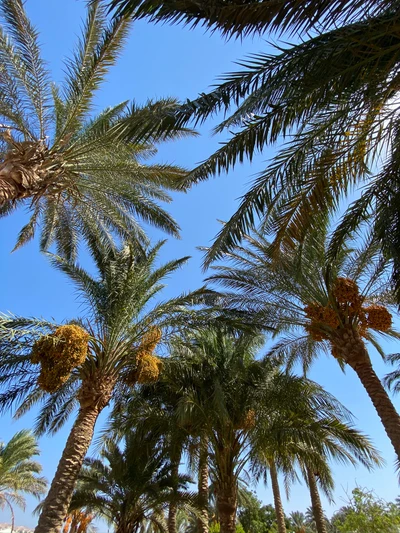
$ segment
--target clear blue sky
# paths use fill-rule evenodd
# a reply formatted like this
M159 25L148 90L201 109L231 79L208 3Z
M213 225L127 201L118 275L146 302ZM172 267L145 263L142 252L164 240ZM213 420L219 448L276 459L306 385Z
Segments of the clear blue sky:
M226 42L216 33L212 35L200 29L193 31L180 26L150 25L144 22L139 22L134 25L126 48L117 66L113 69L98 95L97 102L98 109L132 98L140 103L149 98L172 96L182 99L192 98L212 85L220 74L237 69L233 62L252 52L265 51L268 46L262 38ZM246 164L225 176L203 183L184 195L178 195L169 209L182 227L182 240L169 240L163 251L163 257L167 259L190 255L192 259L183 271L171 278L167 290L168 295L195 288L202 284L201 255L195 247L209 245L219 228L218 219L226 220L234 212L237 200L245 191L248 184L272 152L263 152L252 165ZM73 288L61 274L50 268L45 257L39 254L37 243L32 243L13 254L9 253L25 218L21 211L7 219L0 220L0 277L5 282L0 297L0 311L10 311L20 315L52 317L59 321L79 315L80 311ZM356 415L358 427L370 435L386 460L388 466L371 474L364 469L335 466L336 478L336 506L330 506L325 502L328 514L343 503L342 499L356 484L373 488L383 499L392 500L398 495L398 485L394 470L394 453L368 397L356 378L349 370L345 376L333 359L323 357L315 365L310 376L339 398ZM70 53L79 31L86 4L81 0L27 0L26 7L31 19L40 31L44 54L56 82L61 81L63 76L63 61ZM201 131L202 137L167 144L160 148L156 160L192 167L214 151L222 139L210 136L211 125L210 121ZM40 458L47 478L51 481L70 428L69 424L54 437L40 439L42 454ZM34 412L15 422L9 415L2 418L0 439L6 441L19 429L32 427L34 417ZM285 503L286 512L306 509L310 504L307 490L304 485L297 485L292 489L290 501ZM31 513L36 501L29 499L26 512L16 511L16 523L30 527L36 525ZM265 503L272 503L271 489L258 486L257 493ZM377 372L381 377L387 370L374 352ZM399 351L396 344L387 345L387 352ZM10 521L7 512L0 513L0 521ZM161 234L152 231L154 238L160 238ZM101 525L99 533L106 529Z

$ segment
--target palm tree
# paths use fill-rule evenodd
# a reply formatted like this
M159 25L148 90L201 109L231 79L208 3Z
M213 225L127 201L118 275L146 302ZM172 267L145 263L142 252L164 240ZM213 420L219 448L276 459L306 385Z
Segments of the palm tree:
M329 244L326 231L321 225L319 232L308 237L300 250L286 249L271 254L270 244L260 233L247 238L247 246L237 247L235 251L227 255L232 264L215 268L218 272L209 279L227 288L228 292L221 298L223 307L247 317L248 321L274 330L281 338L269 351L269 355L284 359L291 365L296 360L302 360L305 371L320 352L324 351L332 354L343 368L347 365L354 370L368 394L382 422L400 461L400 418L374 370L365 342L368 341L385 357L373 332L398 338L398 334L391 327L391 315L385 306L390 302L388 264L380 261L376 246L367 246L363 249L354 249L349 238L334 262L327 262L327 248Z
M289 495L290 485L298 479L297 468L299 468L309 488L318 533L326 533L325 519L318 491L316 477L326 495L331 498L334 483L329 462L333 459L344 464L356 465L358 461L369 469L381 464L382 460L369 439L354 427L352 414L336 399L311 382L299 382L296 405L287 410L283 408L271 412L266 405L265 412L260 414L259 425L254 441L253 469L259 478L262 474L266 479L266 469L269 470L272 486L279 533L286 533L285 516L281 499L278 478L278 470L284 474L286 491ZM291 378L290 385L293 390L294 383ZM318 402L323 402L323 408Z
M27 18L22 0L1 0L0 5L2 28L0 36L0 60L2 72L0 85L0 215L7 215L17 207L26 206L31 214L29 221L21 230L16 245L16 249L33 237L37 227L41 227L40 247L44 251L56 242L59 254L74 259L79 239L94 227L105 233L112 231L125 238L137 237L143 244L147 239L137 220L150 223L174 235L178 234L178 224L159 206L159 201L171 201L168 190L175 190L185 174L183 169L175 166L143 163L144 159L153 153L158 142L187 134L188 130L174 126L168 113L178 105L172 98L149 103L142 107L124 102L92 115L93 100L107 73L117 60L128 35L130 24L126 18L120 17L108 22L104 5L98 0L89 3L86 22L72 58L67 61L65 80L61 87L51 84L45 63L41 57L37 31Z
M134 391L128 391L126 396L115 408L110 418L110 426L104 430L105 438L112 441L125 436L125 427L133 427L143 432L157 433L161 444L162 443L164 456L168 458L171 470L171 478L170 482L172 491L178 494L180 477L179 472L184 452L190 450L189 455L192 463L193 455L193 439L187 427L182 426L176 416L176 409L179 398L174 387L170 386L171 380L175 379L174 372L171 367L171 361L168 357L163 362L163 370L159 380L151 386L143 387ZM168 504L166 523L168 533L176 533L178 529L177 521L181 511L179 498L171 498Z
M0 379L3 391L0 397L0 405L3 410L18 402L17 417L22 415L34 404L40 401L44 404L36 422L36 434L57 431L77 407L78 413L64 450L49 492L44 502L36 533L49 532L59 528L66 515L77 477L91 440L98 416L110 402L117 401L128 390L137 383L151 382L157 379L160 372L160 360L152 354L158 342L184 320L186 325L195 314L187 309L187 304L194 301L195 293L161 302L156 298L163 287L162 280L185 263L186 259L173 260L156 268L155 263L161 243L146 251L129 242L118 247L111 241L91 239L90 248L98 273L96 278L78 265L56 256L51 256L51 263L66 274L74 283L87 309L86 316L71 324L59 327L52 323L38 320L3 316L0 322L0 350L2 354L0 365Z
M173 466L168 460L157 433L153 435L134 430L126 435L124 449L109 441L101 451L99 459L86 458L69 509L83 509L105 519L109 524L114 526L116 533L132 533L147 521L163 531L167 530L164 514L171 499L179 499L190 503L190 494L186 492L187 478L179 475L178 484L178 491L174 491Z
M14 531L14 516L13 503L25 509L25 500L23 494L29 494L38 498L45 492L47 485L47 481L39 475L42 470L41 464L31 459L40 453L35 437L28 430L21 430L14 435L7 444L0 443L0 508L7 506L11 513L12 518L11 527L11 533Z
M257 335L237 332L215 324L174 339L171 359L162 379L170 378L169 387L174 389L179 400L176 407L176 420L193 435L197 433L208 437L209 466L216 503L216 510L222 533L235 531L239 480L260 450L275 449L279 455L288 450L300 452L313 465L320 465L319 456L323 448L333 456L340 455L335 438L347 433L347 443L342 455L352 461L353 454L370 467L378 458L367 439L351 428L345 428L332 413L341 410L343 420L348 414L341 405L314 383L287 373L281 373L270 361L263 364L253 358L263 339ZM331 439L321 439L330 429ZM162 385L162 381L155 385L155 390Z
M303 512L295 511L290 514L291 525L293 529L293 533L310 533L313 531L311 528L306 516Z
M266 31L300 33L301 43L291 46L286 43L276 48L276 54L260 53L240 62L244 69L227 75L212 91L185 105L179 115L182 122L192 119L202 121L216 112L225 111L228 115L215 130L233 132L230 140L191 173L188 179L193 182L230 169L247 157L251 160L256 152L290 135L291 140L280 149L244 196L238 209L218 235L206 258L206 265L233 248L249 230L257 217L262 217L267 225L274 230L276 244L303 238L307 230L318 227L317 212L334 210L343 196L357 184L367 183L360 198L350 207L338 228L332 254L336 253L345 235L366 220L374 222L374 230L386 255L394 260L393 276L398 302L400 302L400 226L398 219L400 196L398 187L399 159L398 71L400 44L397 31L400 23L400 15L396 0L318 1L235 1L209 0L200 4L178 0L155 1L141 0L113 0L109 3L118 12L156 20L183 21L191 25L201 24L235 37ZM385 154L382 165L379 157L383 150Z

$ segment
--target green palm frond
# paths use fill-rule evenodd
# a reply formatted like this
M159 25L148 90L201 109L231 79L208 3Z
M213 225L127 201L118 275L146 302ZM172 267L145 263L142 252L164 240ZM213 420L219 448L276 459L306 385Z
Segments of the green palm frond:
M23 494L29 494L39 498L46 491L47 481L39 475L42 469L41 465L36 461L32 461L32 457L40 453L36 440L29 430L21 430L14 435L7 444L0 442L0 500L4 494L11 502L23 507L25 504Z
M179 226L162 205L171 201L170 191L185 190L187 171L181 167L165 164L153 164L148 161L156 152L158 143L195 134L176 117L179 102L171 98L148 102L141 107L134 102L124 102L108 108L93 116L93 99L110 69L118 59L131 25L126 17L118 17L112 20L107 15L105 5L99 0L88 4L87 17L72 58L68 60L64 81L60 87L50 84L44 63L40 56L37 31L30 24L21 1L6 0L1 4L0 15L4 23L0 35L0 60L2 67L0 87L0 165L3 173L0 177L0 217L23 205L28 207L29 218L18 235L15 250L28 242L40 231L40 248L45 251L54 246L58 254L70 260L75 260L80 243L96 229L106 237L110 235L123 240L136 239L145 247L149 243L142 223L151 224L176 237L179 233Z
M15 58L16 62L21 62L18 69L21 73L19 77L24 79L23 87L28 98L30 106L34 109L38 122L38 129L37 134L40 139L44 139L48 131L49 122L50 118L49 113L50 89L49 84L49 78L46 66L41 56L37 30L32 25L27 17L21 0L4 0L1 4L1 14L4 19L5 27L13 41L13 45L15 48Z
M359 0L355 1L325 0L318 0L311 3L305 0L280 0L272 2L265 0L244 0L240 1L232 0L207 0L200 3L186 0L109 0L109 6L119 15L127 15L136 18L147 17L156 22L168 21L174 23L182 22L193 27L200 25L212 30L220 30L224 35L236 37L260 33L270 30L280 34L286 31L291 32L306 32L316 27L320 29L329 27L334 24L339 25L356 19L376 16L387 10L394 9L398 6L394 0Z

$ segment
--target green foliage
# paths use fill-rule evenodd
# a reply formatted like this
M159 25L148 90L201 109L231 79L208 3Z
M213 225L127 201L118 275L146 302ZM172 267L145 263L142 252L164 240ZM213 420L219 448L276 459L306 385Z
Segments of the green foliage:
M192 502L193 495L187 491L188 478L180 475L178 481L178 490L173 492L172 466L165 451L162 441L157 433L144 433L136 430L126 434L124 448L110 442L101 450L99 459L86 458L70 506L70 510L82 509L103 518L121 533L128 533L147 522L156 527L165 526L164 512L171 501L188 505Z
M110 68L116 63L129 33L131 23L123 16L109 21L104 4L99 0L88 3L87 17L72 57L66 61L65 78L61 86L52 84L40 54L39 35L27 18L22 0L5 0L1 2L0 61L3 69L0 84L0 156L2 173L0 177L0 216L8 215L17 207L26 207L31 216L27 224L20 230L15 249L33 238L40 226L40 249L45 250L56 244L58 255L75 260L80 239L88 240L94 230L106 236L111 232L125 239L137 238L143 245L149 242L139 222L150 223L172 235L178 236L179 226L160 204L172 201L168 191L179 189L186 171L178 166L144 163L155 152L158 143L193 133L188 129L176 125L171 112L179 104L173 99L150 101L142 107L125 101L93 115L94 99Z
M244 245L236 247L231 253L224 255L228 264L215 267L213 275L207 279L225 289L220 301L228 314L240 315L242 320L274 332L278 340L269 351L269 355L292 364L297 360L303 362L305 372L316 356L323 351L329 353L331 346L328 340L317 341L306 331L310 321L305 310L306 305L317 304L325 307L329 303L336 277L350 278L358 284L366 305L377 303L387 306L393 305L393 295L390 289L390 264L383 261L377 245L369 240L359 243L349 235L336 257L332 260L329 255L331 236L328 231L329 221L319 217L319 231L308 235L301 247L276 249L262 232L246 236ZM365 338L384 356L378 341L378 335L382 337L389 335L398 338L398 333L392 329L384 333L366 329ZM324 332L330 331L327 327Z
M271 505L263 505L253 493L248 492L246 503L240 506L238 510L238 518L245 532L246 533L270 533L276 521L276 515L274 507Z
M333 516L332 521L340 533L397 533L400 528L400 511L397 505L393 503L388 503L376 497L373 492L368 491L364 489L357 488L352 491L352 496L348 504Z
M122 13L136 17L148 17L156 21L164 21L181 22L195 26L199 24L213 30L218 29L225 34L236 37L271 30L280 33L287 31L293 32L307 31L315 27L319 29L332 25L378 15L396 4L393 0L332 0L328 2L321 0L310 2L306 0L281 0L269 1L251 0L240 2L233 0L204 0L197 3L187 0L110 0L110 6L115 9L117 13Z
M212 522L209 527L209 533L220 533L220 523L218 522ZM241 523L237 523L236 526L235 533L246 533Z
M4 315L0 317L0 349L2 356L0 363L0 409L5 410L17 404L15 416L20 417L38 402L44 402L35 426L36 433L55 432L61 427L78 405L79 390L83 382L95 382L99 375L102 379L115 381L115 399L132 390L125 382L124 377L136 368L136 351L143 337L150 328L156 325L163 331L165 341L167 332L172 333L184 323L188 325L197 318L197 312L190 310L189 305L195 302L201 291L161 301L157 298L164 287L163 281L168 275L182 267L186 259L175 260L156 266L161 242L152 248L144 249L135 244L125 243L119 247L111 240L97 240L93 238L90 242L90 248L97 270L95 274L90 273L77 264L69 262L57 256L50 256L52 264L74 282L82 302L86 304L84 316L76 320L90 335L89 352L83 364L73 370L68 379L55 393L50 395L37 386L38 368L30 360L32 346L37 339L56 330L59 325L49 322Z
M40 476L42 469L41 465L36 461L31 458L40 454L36 440L30 431L22 430L13 436L7 444L0 442L0 508L9 507L13 516L12 504L16 504L25 509L25 501L24 494L32 495L38 498L44 494L47 486L47 482L45 478Z

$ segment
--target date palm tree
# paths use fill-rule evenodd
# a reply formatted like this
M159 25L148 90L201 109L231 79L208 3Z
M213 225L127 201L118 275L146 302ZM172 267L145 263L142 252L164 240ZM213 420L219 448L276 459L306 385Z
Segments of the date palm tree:
M58 327L50 322L3 315L0 322L0 380L1 384L0 405L2 411L17 403L16 417L21 416L39 402L44 403L34 427L37 434L56 432L77 408L77 415L48 494L44 502L36 532L44 533L59 529L67 513L69 504L82 463L92 439L97 418L109 403L115 402L134 385L157 379L160 371L160 361L151 353L159 341L185 320L186 325L195 314L186 306L193 301L194 293L163 301L158 300L164 278L184 265L186 259L173 260L156 268L157 255L162 243L146 250L139 248L137 244L126 243L119 247L109 240L91 238L90 249L98 274L94 276L77 264L69 262L57 256L50 256L52 264L66 274L74 283L86 307L86 315L70 325ZM79 343L72 344L72 334L78 335Z
M170 367L166 374L172 378L169 384L179 398L176 409L176 420L194 435L199 434L208 437L209 468L216 502L216 509L222 532L229 533L235 530L239 479L251 465L258 450L268 448L280 451L297 448L314 465L319 464L319 450L325 445L332 455L339 453L334 437L324 444L320 443L322 436L329 428L338 435L344 429L333 416L334 409L339 409L339 404L319 386L305 379L281 372L270 362L262 363L254 358L263 340L259 335L235 332L222 325L215 324L196 331L188 331L173 341ZM376 461L376 453L365 438L348 427L348 447L344 454L350 456L355 452L369 467ZM317 431L317 418L321 426ZM361 448L355 445L356 440Z
M222 305L252 322L274 330L279 339L269 351L269 355L283 359L292 364L296 361L302 361L305 371L321 352L331 353L343 368L348 366L354 370L374 405L397 456L400 461L400 417L374 370L366 342L370 343L384 358L384 353L379 345L376 334L398 338L399 334L391 328L392 318L387 308L393 300L389 288L389 264L379 260L379 254L376 246L368 244L357 249L349 238L334 262L327 261L327 250L329 243L326 220L324 229L322 224L318 232L309 236L299 249L283 249L272 254L270 242L260 233L247 237L246 246L239 246L226 257L230 264L216 267L216 273L209 278L228 290L221 298Z
M124 436L126 427L134 427L143 432L157 433L163 446L163 453L169 460L171 466L172 486L174 490L178 490L178 484L172 481L179 482L179 469L183 460L183 456L187 455L191 473L196 471L198 475L198 492L196 500L196 510L190 510L190 517L197 516L199 531L208 532L208 455L207 436L198 427L194 428L192 420L181 419L179 405L182 400L181 391L176 386L176 378L190 372L190 361L178 360L172 357L163 359L163 370L159 380L150 386L139 388L133 392L129 391L127 397L114 410L110 419L109 427L104 431L106 439L112 441ZM169 533L175 533L179 530L178 521L183 512L178 499L172 499L168 505L166 526Z
M206 258L207 265L236 245L259 216L275 234L275 244L304 238L305 233L319 224L315 213L335 210L340 200L357 185L363 186L361 197L350 206L337 230L332 253L336 253L347 233L369 219L386 255L394 261L393 274L398 302L400 302L400 226L398 219L400 196L398 184L399 158L398 74L400 51L398 33L400 14L396 0L340 0L238 1L209 0L198 4L181 0L111 0L110 5L119 13L159 20L203 25L234 37L268 31L300 33L300 43L278 45L273 53L260 53L241 61L242 70L227 75L209 92L186 104L180 112L180 120L202 121L221 110L228 115L216 128L216 132L227 131L232 135L228 141L189 175L190 182L196 182L232 168L247 157L250 161L256 152L285 138L291 138L278 151L241 200L240 206L218 235Z
M36 439L30 431L22 430L15 434L7 444L0 442L0 508L8 507L11 513L12 518L11 527L11 533L14 531L14 515L13 504L16 504L25 509L25 499L23 494L29 494L39 498L45 491L47 486L47 482L44 477L39 476L42 470L42 466L31 458L40 454Z
M158 528L166 532L167 526L164 515L169 503L173 498L189 504L192 496L187 490L187 476L178 475L178 491L174 492L172 474L173 466L170 462L157 433L142 434L140 430L134 430L126 435L124 447L109 441L101 451L99 459L86 458L78 479L78 484L71 501L70 510L83 509L105 519L109 524L114 526L116 533L132 533L147 521Z
M178 234L178 225L158 203L171 201L168 190L175 190L185 173L181 167L159 164L145 164L144 160L156 150L157 143L187 134L188 130L174 126L167 113L177 105L173 99L150 102L141 107L132 102L123 102L94 114L93 105L96 92L104 81L109 70L116 62L129 33L130 22L121 16L110 22L107 18L105 6L98 0L89 3L86 21L73 55L66 63L65 79L61 87L51 83L45 62L41 56L38 33L26 16L23 0L1 0L0 5L1 28L0 37L0 62L2 75L0 81L0 216L5 216L18 207L27 207L31 217L19 234L16 249L34 237L37 227L41 227L40 248L45 251L55 242L59 255L74 259L80 238L94 227L106 233L112 231L125 238L137 237L143 244L147 239L139 221L150 223L174 235Z
M253 440L253 470L257 477L266 477L266 471L270 475L279 533L286 533L285 515L283 509L278 478L278 471L284 475L286 491L289 495L290 485L299 478L298 473L299 469L309 488L318 533L326 533L324 514L318 490L317 481L327 497L331 499L334 483L330 461L334 461L355 466L359 463L368 469L382 464L382 459L368 438L355 428L352 415L336 398L320 389L311 382L300 383L302 387L299 391L295 408L271 411L268 405L262 406L259 418L259 426ZM323 408L314 408L316 394L323 403Z

